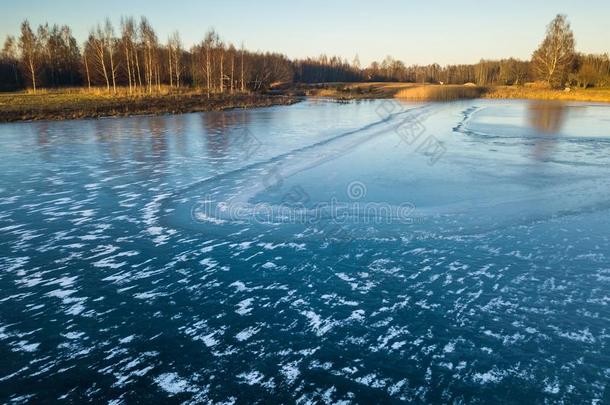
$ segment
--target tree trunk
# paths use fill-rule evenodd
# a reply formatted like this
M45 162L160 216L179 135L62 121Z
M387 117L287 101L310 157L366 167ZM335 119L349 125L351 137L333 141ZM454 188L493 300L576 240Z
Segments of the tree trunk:
M172 61L172 52L171 47L168 47L168 60L169 72L170 84L170 88L174 87L173 86L173 80Z
M36 84L36 78L34 64L32 58L30 58L29 65L30 67L30 71L32 78L33 91L35 94L37 89Z
M88 88L90 91L91 89L90 72L89 71L88 60L86 56L87 55L83 55L84 59L86 74L87 78Z
M110 90L110 83L106 66L105 61L105 52L102 44L98 44L98 51L97 56L100 62L105 80L106 81L107 89L108 93Z
M115 95L116 93L116 70L115 70L113 54L112 49L109 50L110 60L110 66L112 78L113 92Z
M176 83L176 87L179 88L180 86L180 79L181 73L180 75L179 58L179 54L177 53L174 58L175 64Z
M127 73L128 79L129 93L132 94L132 86L131 75L130 62L129 51L127 46L125 46L125 57L126 61Z
M224 72L223 67L224 55L225 54L221 53L220 60L220 79L219 83L220 89L221 94L224 93Z
M209 46L206 50L206 66L207 86L207 94L208 100L210 97L211 76L210 67L210 53Z
M234 91L234 55L232 55L231 64L231 78L230 91L232 95Z
M149 47L148 54L148 74L147 72L148 80L149 93L152 93L153 83L153 72L152 57L152 53L150 48Z
M241 92L243 92L245 91L244 80L244 51L242 47L241 58Z
M142 87L141 68L140 67L138 53L136 48L135 53L135 58L137 73L138 83L140 88L142 88Z
M155 73L156 83L158 92L162 91L161 90L160 77L160 69L159 64L155 64L155 69L154 67Z
M136 65L136 56L138 55L133 55L138 52L135 48L131 48L130 57L131 55L131 67L132 79L132 83L134 90L134 92L138 90L138 86L137 75L140 72L136 73L136 68L140 69Z

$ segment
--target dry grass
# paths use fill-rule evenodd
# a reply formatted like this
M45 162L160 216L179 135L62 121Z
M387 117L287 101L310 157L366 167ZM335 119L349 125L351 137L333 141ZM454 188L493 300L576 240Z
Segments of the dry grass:
M116 94L110 93L104 88L72 88L57 90L40 90L35 94L30 92L0 93L0 122L39 119L63 119L120 115L174 113L250 107L278 104L289 104L296 101L296 97L275 97L267 95L237 94L231 96L215 94L209 100L203 89L173 89L165 86L151 94L143 93L130 94L129 88L118 88ZM310 95L333 98L341 100L355 99L401 98L406 100L427 101L447 101L472 98L513 99L565 100L600 102L610 102L610 88L600 89L574 89L568 92L550 89L539 86L496 86L488 87L449 85L439 85L403 83L335 83L306 87L306 93Z
M328 83L317 85L309 85L306 92L308 96L342 99L368 99L391 98L395 96L401 89L409 88L415 86L413 83L397 83L375 82L368 82L364 83Z
M427 101L448 101L467 98L479 98L485 89L477 86L441 85L407 83L381 82L372 82L370 83L338 83L322 85L313 87L308 93L308 95L340 99L362 99L399 98L408 100Z
M0 122L47 119L67 119L93 117L147 114L181 113L236 108L243 108L295 103L297 99L293 97L273 96L250 94L241 94L227 95L213 94L209 100L205 92L196 90L191 90L178 93L174 92L146 94L135 94L129 95L128 91L115 94L109 94L104 90L89 91L81 89L63 91L39 91L35 94L26 92L14 93L0 93Z
M398 98L416 101L449 101L461 99L483 98L502 99L526 99L588 101L599 102L610 102L610 89L573 89L568 92L560 90L552 90L543 85L531 84L524 86L495 86L483 87L472 84L468 85L446 85L379 82L375 83L336 83L310 86L307 91L308 95L313 96L333 98L341 100L358 99Z
M165 85L159 87L153 86L151 93L148 93L146 88L134 88L131 90L126 86L118 86L115 92L111 86L110 90L103 86L94 86L90 88L86 87L73 87L51 88L46 88L38 89L35 93L31 88L19 93L33 95L66 94L78 94L113 97L120 96L138 97L156 95L183 94L202 93L203 89L195 89L188 87L175 88Z
M603 102L610 102L610 88L594 89L572 89L568 92L561 90L556 90L545 88L538 86L494 86L487 89L483 97L495 99L527 99L550 100L580 101Z
M474 86L446 85L422 85L399 90L394 97L408 100L425 101L449 101L461 99L469 99L480 98L485 91L485 88Z

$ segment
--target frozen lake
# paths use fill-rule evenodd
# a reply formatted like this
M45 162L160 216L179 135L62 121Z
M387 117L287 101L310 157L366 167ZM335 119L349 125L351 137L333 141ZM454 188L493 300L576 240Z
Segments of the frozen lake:
M441 104L400 103L390 100L343 103L312 99L294 106L198 114L0 125L0 402L49 402L57 399L99 401L245 402L354 403L389 401L426 402L604 403L610 400L610 106L597 104L475 100Z

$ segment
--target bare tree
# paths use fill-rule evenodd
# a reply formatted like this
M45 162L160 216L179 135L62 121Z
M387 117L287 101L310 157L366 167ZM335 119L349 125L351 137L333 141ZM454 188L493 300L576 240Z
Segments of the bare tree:
M547 26L546 36L539 48L533 53L532 60L533 66L538 76L543 79L551 86L560 86L565 80L571 64L574 59L575 51L575 40L569 23L565 15L557 15L553 21Z
M592 54L588 55L581 55L577 55L577 59L576 63L577 69L572 75L573 80L577 86L584 88L594 86L607 87L610 83L610 58L608 54L596 55Z
M144 49L144 65L145 78L148 88L148 92L152 94L152 88L155 81L155 74L156 76L157 85L159 85L158 68L157 64L158 40L153 28L145 17L142 17L140 24L140 34Z
M357 70L360 70L361 68L361 64L360 59L358 54L356 54L352 62L352 67Z
M168 38L167 52L168 56L168 61L170 88L174 87L173 86L173 51L174 53L172 44L171 39Z
M203 43L203 47L205 50L205 71L206 75L207 93L209 99L212 86L212 60L211 56L212 52L212 47L215 45L218 35L212 30L207 33Z
M143 86L141 70L140 59L139 55L140 53L140 46L139 37L141 37L141 33L139 29L138 29L137 33L138 37L138 39L134 44L134 51L133 53L135 65L135 69L137 73L137 82L139 87L142 88ZM134 83L136 78L134 73Z
M11 66L11 69L14 77L15 85L18 85L19 81L18 64L18 55L17 42L14 36L7 36L3 46L2 53L2 59Z
M180 83L182 71L182 62L181 64L183 50L182 48L182 44L179 33L176 31L172 36L173 48L175 52L174 63L174 73L176 76L176 87L180 88Z
M114 29L110 20L108 17L105 21L104 30L104 37L103 42L107 50L109 56L111 80L112 79L113 92L116 93L116 79L118 66L115 62L115 52L117 43L114 32Z
M235 61L235 51L236 53L235 47L231 44L229 47L229 51L231 59L230 80L230 93L233 94L234 92L234 81Z
M95 30L91 32L86 45L92 50L95 69L105 80L107 91L110 91L110 82L109 73L107 67L107 47L105 41L105 34L101 26L98 24Z
M48 23L43 24L45 25L39 25L37 31L37 35L39 50L39 58L40 70L39 75L40 79L45 78L48 84L52 85L56 84L54 73L54 61L56 60L55 56L55 48L51 42L51 35ZM41 85L43 80L38 80Z
M220 94L224 93L224 82L225 78L224 73L224 59L225 53L224 44L221 42L218 43L218 48L220 64L219 80L219 84Z
M38 27L38 41L40 60L39 58L40 71L37 77L37 84L45 83L48 86L76 85L80 78L79 70L80 64L80 52L76 40L73 36L69 27L65 25L63 26L43 24Z
M182 66L181 68L182 51L183 53L180 37L178 31L172 33L168 40L168 61L169 71L170 87L173 86L174 80L175 76L175 83L177 88L180 87L180 81Z
M79 72L81 61L81 56L79 47L77 41L74 37L70 28L66 25L59 27L59 44L60 42L59 52L61 56L61 62L59 65L59 79L63 85L64 84L76 85L80 81L82 77Z
M539 77L554 87L568 82L582 87L607 86L610 81L610 60L607 55L574 55L574 37L565 16L559 15L548 25L546 37L529 62L516 59L482 60L475 64L450 65L441 67L437 64L407 66L390 56L363 69L357 55L352 62L336 56L324 56L291 61L281 54L247 51L242 43L240 50L222 42L215 30L209 31L202 42L184 51L178 32L169 35L166 46L160 45L154 30L147 20L122 19L119 38L115 37L112 26L107 20L93 28L88 39L80 50L68 26L43 24L33 31L25 20L18 39L8 38L0 55L0 86L4 89L13 89L25 85L34 89L79 84L89 87L105 85L107 90L117 92L119 86L128 86L130 93L141 91L150 92L168 83L170 88L191 85L204 90L210 98L212 93L259 91L290 81L310 83L374 81L443 82L449 84L476 82L482 85L519 85Z
M123 49L125 72L127 76L130 95L133 91L133 88L136 87L135 72L135 62L134 64L136 50L135 47L135 38L136 32L134 18L121 18L121 44Z
M90 90L91 88L91 78L89 66L89 51L87 48L87 44L86 42L83 52L83 61L85 69L86 76L88 89Z
M27 20L21 24L21 34L19 40L19 47L21 54L21 61L24 67L24 69L31 82L34 93L37 91L37 71L39 70L40 54L40 44L38 39L32 30Z
M241 50L240 54L241 58L241 68L240 66L241 74L241 92L244 92L245 90L244 71L244 54L245 52L244 45L242 42L241 46Z

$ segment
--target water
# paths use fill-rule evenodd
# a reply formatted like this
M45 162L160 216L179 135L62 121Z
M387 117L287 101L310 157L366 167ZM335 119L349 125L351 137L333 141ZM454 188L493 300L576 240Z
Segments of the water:
M169 116L7 124L0 127L0 400L37 403L62 399L74 401L277 402L542 402L602 403L610 400L610 309L610 215L610 105L475 100L445 104L399 104L388 100L341 104L328 101L307 101L296 105L255 110Z

